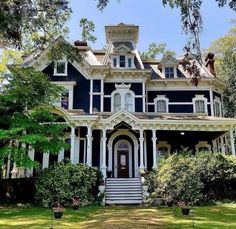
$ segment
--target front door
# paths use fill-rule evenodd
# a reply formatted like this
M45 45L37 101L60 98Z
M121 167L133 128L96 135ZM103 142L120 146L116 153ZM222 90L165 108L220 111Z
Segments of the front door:
M118 178L128 178L129 176L129 151L125 151L124 150L120 151L117 151L117 160L118 158L117 162Z

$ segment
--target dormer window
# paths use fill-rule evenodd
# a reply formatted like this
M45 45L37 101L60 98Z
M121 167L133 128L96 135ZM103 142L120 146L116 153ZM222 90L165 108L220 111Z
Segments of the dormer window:
M168 78L174 78L174 67L165 67L165 77Z
M112 56L112 67L115 68L133 68L134 64L133 61L134 63L134 57L130 55L116 55Z
M154 99L155 107L155 112L160 113L167 113L169 112L168 107L168 105L169 99L164 96L166 95L158 95L157 98Z
M54 75L60 75L64 76L67 75L67 68L68 62L64 61L57 61L56 63L55 61L54 70Z
M204 95L196 95L193 99L194 109L194 113L207 113L207 98L204 97Z

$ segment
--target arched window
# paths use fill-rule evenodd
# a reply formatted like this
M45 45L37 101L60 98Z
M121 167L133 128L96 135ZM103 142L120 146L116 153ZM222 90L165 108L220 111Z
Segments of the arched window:
M194 108L194 113L207 113L207 98L204 97L204 95L197 95L192 99Z
M131 92L130 94L129 92L125 94L125 110L130 111L128 112L133 112L133 95L132 97Z
M166 113L170 112L168 110L168 103L169 99L164 96L166 95L158 95L154 100L155 108L155 112L162 113Z
M203 100L197 100L196 99L195 104L196 113L205 113L205 105Z
M117 112L117 111L121 110L121 95L118 93L117 92L114 96L114 104L113 111Z
M134 92L130 90L130 84L127 85L123 84L116 84L116 90L112 92L111 97L111 110L112 112L116 112L124 109L130 112L134 112L135 110L135 96Z
M217 96L214 100L214 112L216 117L221 117L221 102L219 98Z

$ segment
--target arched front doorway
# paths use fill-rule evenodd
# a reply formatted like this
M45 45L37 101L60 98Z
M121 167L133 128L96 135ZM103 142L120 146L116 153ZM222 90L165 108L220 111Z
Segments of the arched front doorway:
M130 143L126 140L120 140L115 144L114 149L114 166L115 170L114 173L115 177L121 178L125 178L132 177L132 147Z
M109 139L108 144L108 170L112 171L113 175L115 178L119 177L139 177L138 156L138 152L139 146L138 141L136 137L132 132L127 129L118 129L117 131L113 133ZM124 170L124 172L123 172L119 170ZM118 169L118 166L122 166L120 167ZM128 176L127 175L128 172Z

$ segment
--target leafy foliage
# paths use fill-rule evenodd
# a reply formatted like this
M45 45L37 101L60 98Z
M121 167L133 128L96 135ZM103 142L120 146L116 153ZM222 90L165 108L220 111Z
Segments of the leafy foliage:
M66 206L70 206L74 197L76 196L80 198L80 204L87 205L93 203L98 192L97 188L101 178L101 174L99 170L95 168L90 167L86 165L80 164L75 165L69 162L65 163L61 162L52 167L41 172L38 177L36 183L36 197L40 204L41 204L45 207L49 207L52 203L57 202L63 203Z
M3 163L8 157L20 167L31 167L36 166L36 163L31 160L28 155L28 151L32 148L39 152L56 154L63 148L67 147L63 140L64 136L64 130L67 126L63 124L52 124L58 118L52 114L48 109L42 107L50 106L55 99L62 90L61 88L49 82L48 76L40 72L36 72L31 68L26 68L22 69L16 68L11 68L12 72L12 75L8 77L8 84L3 87L3 91L0 95L0 144L3 146L0 150L0 163Z
M204 202L215 199L218 199L226 197L230 188L230 181L236 176L236 161L229 157L218 154L204 152L196 155L186 154L175 154L162 161L157 171L148 178L149 182L151 185L150 190L155 191L161 196L166 199L171 198L177 201L181 200L192 204Z
M93 22L88 20L89 19L83 18L80 21L80 26L82 29L82 33L81 35L82 41L90 41L94 43L97 39L94 35L91 34L95 31L95 26Z

